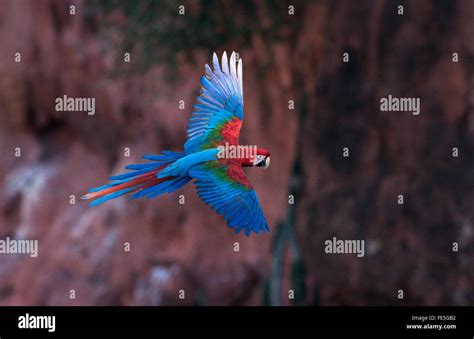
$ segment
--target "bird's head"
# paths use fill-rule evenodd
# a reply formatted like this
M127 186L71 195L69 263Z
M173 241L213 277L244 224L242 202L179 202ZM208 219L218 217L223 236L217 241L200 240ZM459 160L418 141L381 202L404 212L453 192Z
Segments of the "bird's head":
M265 149L259 148L258 147L256 156L253 160L253 162L252 166L255 167L263 167L266 169L269 167L270 163L270 152Z

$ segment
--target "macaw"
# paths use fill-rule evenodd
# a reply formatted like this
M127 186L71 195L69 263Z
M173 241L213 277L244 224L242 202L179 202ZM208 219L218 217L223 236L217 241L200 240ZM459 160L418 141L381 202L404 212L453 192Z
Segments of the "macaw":
M256 193L246 176L243 167L259 167L268 168L270 161L270 153L267 149L253 147L254 151L242 156L242 152L222 152L223 147L242 147L237 142L244 117L243 102L243 61L233 52L229 59L224 51L220 65L216 53L213 54L212 67L205 65L205 74L200 78L201 90L188 123L187 140L184 146L184 152L162 151L160 155L144 155L144 159L151 161L143 164L132 164L124 167L132 172L109 177L110 182L106 185L90 189L88 194L84 195L81 199L93 199L90 207L132 192L132 199L143 197L152 198L165 193L171 193L193 180L200 198L218 214L223 216L229 227L239 233L242 229L247 237L253 232L257 234L271 232L267 224Z

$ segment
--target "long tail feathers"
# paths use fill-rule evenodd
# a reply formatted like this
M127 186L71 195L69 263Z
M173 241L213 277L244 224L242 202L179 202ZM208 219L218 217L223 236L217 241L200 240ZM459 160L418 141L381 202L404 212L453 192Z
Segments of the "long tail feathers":
M169 193L174 191L183 186L192 179L187 176L168 176L161 178L156 177L159 172L175 161L184 156L184 154L175 152L163 151L161 155L147 155L143 158L155 161L151 163L129 165L124 168L132 170L131 172L110 177L111 182L106 185L90 189L88 194L81 197L81 199L93 199L89 206L94 206L128 193L135 193L130 197L134 199L142 197L152 198L164 193Z

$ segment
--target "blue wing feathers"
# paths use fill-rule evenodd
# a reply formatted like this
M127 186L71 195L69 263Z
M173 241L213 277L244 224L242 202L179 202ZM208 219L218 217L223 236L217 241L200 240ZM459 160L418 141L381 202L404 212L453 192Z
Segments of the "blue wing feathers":
M247 236L252 232L257 234L261 232L271 232L263 215L256 193L253 189L244 188L237 183L229 183L218 177L210 170L202 165L196 165L189 171L189 175L196 180L195 182L198 195L206 205L210 205L213 210L218 214L223 216L229 227L234 229L237 233L244 229Z
M221 59L222 68L216 55L214 55L212 62L213 69L208 65L205 66L205 75L201 77L200 82L202 86L200 95L197 99L198 103L194 107L195 110L192 115L188 127L188 138L185 144L185 153L190 154L202 149L207 144L209 135L218 126L237 117L242 120L244 119L243 108L243 94L239 84L241 73L237 74L235 70L235 65L230 65L231 72L229 72L229 63L236 62L235 58L231 57L229 61L226 55Z

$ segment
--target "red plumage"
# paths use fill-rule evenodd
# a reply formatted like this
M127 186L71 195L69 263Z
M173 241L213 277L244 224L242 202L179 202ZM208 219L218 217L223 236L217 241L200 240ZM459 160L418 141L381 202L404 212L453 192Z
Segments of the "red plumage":
M230 145L238 145L238 140L240 131L242 124L242 120L238 119L240 118L235 117L230 121L226 122L223 126L220 132L220 134L223 138L224 139L224 143L226 142Z

